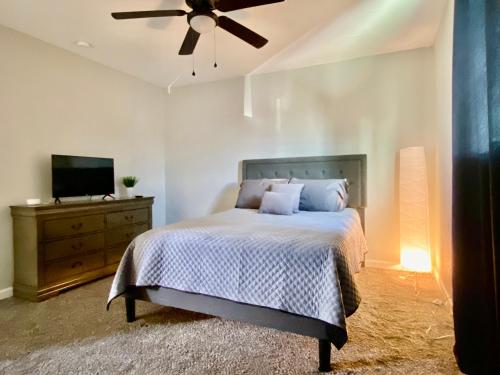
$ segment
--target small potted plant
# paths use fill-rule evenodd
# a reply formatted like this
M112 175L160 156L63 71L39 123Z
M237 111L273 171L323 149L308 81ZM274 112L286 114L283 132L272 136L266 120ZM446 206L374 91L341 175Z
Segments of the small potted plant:
M127 176L122 178L122 182L125 187L126 187L127 195L128 198L132 198L133 196L134 187L136 186L139 181L139 180L137 177L133 176Z

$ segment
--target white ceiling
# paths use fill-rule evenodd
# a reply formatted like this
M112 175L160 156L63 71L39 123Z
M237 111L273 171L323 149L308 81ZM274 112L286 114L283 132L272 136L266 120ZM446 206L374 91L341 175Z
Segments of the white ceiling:
M162 87L168 87L173 81L177 85L189 84L223 79L248 74L295 68L364 56L428 46L432 45L439 25L446 0L286 0L285 2L228 13L226 14L269 39L268 45L258 50L220 29L217 30L217 56L219 68L213 69L213 36L209 34L201 37L195 53L196 78L191 76L192 60L191 56L178 56L178 51L188 27L186 17L115 21L109 14L116 11L167 9L189 9L183 0L0 0L0 24L22 32L95 61ZM74 44L78 39L92 43L94 47L89 49L78 47Z

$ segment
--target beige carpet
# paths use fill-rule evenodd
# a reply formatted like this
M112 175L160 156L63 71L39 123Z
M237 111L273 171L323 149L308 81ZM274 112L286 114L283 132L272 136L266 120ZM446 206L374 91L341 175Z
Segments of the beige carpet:
M113 303L109 312L105 312L105 303L111 280L109 278L73 290L47 301L37 304L11 298L0 302L0 374L107 374L112 373L157 374L309 374L317 372L317 340L296 335L144 303L138 303L138 322L125 324L123 299ZM333 374L458 374L452 353L453 338L452 319L435 282L430 275L414 275L402 272L365 269L357 278L363 299L360 309L349 319L349 341L341 351L332 350Z

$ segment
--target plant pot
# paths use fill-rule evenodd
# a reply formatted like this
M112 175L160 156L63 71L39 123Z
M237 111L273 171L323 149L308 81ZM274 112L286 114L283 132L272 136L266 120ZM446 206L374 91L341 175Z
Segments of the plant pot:
M133 198L134 196L134 188L132 187L127 187L126 190L126 194L128 198Z

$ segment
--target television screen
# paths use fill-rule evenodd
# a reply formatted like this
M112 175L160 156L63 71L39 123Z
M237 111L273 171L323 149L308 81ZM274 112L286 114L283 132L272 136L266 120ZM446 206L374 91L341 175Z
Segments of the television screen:
M114 193L114 163L113 159L62 155L52 155L52 185L53 197L57 198L66 197L72 197L90 195L105 195Z

